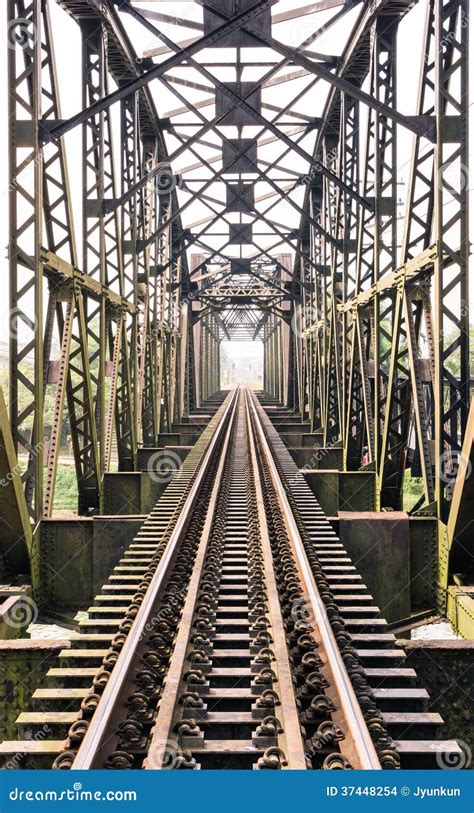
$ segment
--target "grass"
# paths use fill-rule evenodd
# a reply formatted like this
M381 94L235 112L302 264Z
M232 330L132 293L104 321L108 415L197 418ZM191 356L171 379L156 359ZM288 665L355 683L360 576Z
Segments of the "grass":
M53 510L70 510L77 511L78 501L78 495L76 479L76 470L73 464L58 463L56 478L54 501ZM117 462L111 462L109 471L117 471L118 467Z
M58 464L57 470L54 503L54 510L77 510L78 497L75 466L66 464Z
M422 478L412 476L409 470L406 470L405 473L403 487L403 509L408 512L415 504L421 496L423 492L423 483Z

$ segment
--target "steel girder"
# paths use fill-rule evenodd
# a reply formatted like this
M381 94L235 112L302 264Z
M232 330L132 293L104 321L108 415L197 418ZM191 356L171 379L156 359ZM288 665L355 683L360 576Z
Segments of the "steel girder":
M10 242L10 418L17 454L26 456L25 496L33 522L52 513L63 422L68 422L76 469L79 513L100 511L103 474L111 468L112 449L116 445L119 470L134 470L137 443L155 444L161 428L168 428L177 414L177 404L186 402L184 378L178 395L179 366L187 359L191 328L182 320L179 304L181 279L185 258L173 262L171 228L138 254L136 245L157 231L160 216L168 218L177 205L173 184L163 192L153 180L133 192L121 208L108 212L106 204L127 192L166 152L156 110L146 88L122 101L120 151L114 147L110 111L100 110L82 122L82 253L77 251L65 145L62 139L44 139L44 131L62 122L50 14L50 0L9 0L7 5L9 40L8 57L10 136ZM80 27L82 38L82 85L84 106L94 105L106 97L111 83L129 82L142 71L116 12L109 7L105 12L93 2L64 3ZM43 415L46 396L53 401L51 426L44 427ZM172 260L171 271L161 275L160 266ZM114 176L120 159L120 181Z
M313 157L300 144L301 133L286 133L282 115L299 115L291 107L262 106L277 114L270 122L253 105L253 87L239 95L196 60L199 51L225 31L234 31L270 4L264 2L230 20L223 13L218 31L182 47L165 37L125 0L120 6L157 34L174 54L158 65L138 68L115 6L90 1L59 0L77 19L84 33L83 111L63 123L52 81L54 58L47 25L48 2L9 1L10 17L40 25L42 54L36 41L10 57L10 84L33 125L18 121L15 133L30 150L26 160L36 171L23 182L19 149L12 148L12 302L30 334L21 346L12 338L12 396L20 386L27 394L27 409L11 411L15 438L29 454L26 495L36 516L41 515L41 464L35 448L44 436L40 414L44 388L55 386L55 420L47 453L46 504L50 511L59 443L63 398L67 396L82 510L98 510L102 473L109 467L115 430L120 469L133 467L137 443L151 444L162 427L170 428L175 414L200 404L219 386L218 347L223 335L264 334L266 387L276 398L300 411L313 430L322 430L325 444L343 446L346 467L370 466L376 471L379 506L400 508L408 452L415 450L422 476L423 494L416 505L445 519L469 404L467 177L467 0L429 0L418 106L414 116L403 115L397 88L397 38L400 21L410 13L417 0L380 0L362 5L340 65L270 39L252 35L284 58L255 84L260 88L281 80L276 71L292 63L330 86L325 112L314 124L319 130ZM298 242L270 212L251 211L252 223L262 222L281 241L268 250L253 240L258 256L271 260L276 247L290 245L296 255L294 271L287 267L285 280L252 267L250 273L274 290L253 296L251 309L225 310L225 291L202 280L227 277L226 243L215 250L206 237L218 223L228 226L227 209L207 188L218 182L228 184L225 169L212 170L219 155L203 158L199 149L215 145L204 137L217 132L226 148L233 145L219 129L222 116L207 119L201 112L211 101L194 104L175 91L185 108L170 112L170 119L188 109L198 120L191 138L174 128L180 146L169 156L147 85L160 76L168 89L186 81L164 73L186 60L211 84L193 87L218 92L265 131L286 150L272 163L246 158L258 181L266 180L276 202L289 191L288 201L302 218ZM80 124L83 130L84 203L83 258L77 258L61 134ZM177 159L187 148L211 175L185 203L172 190L160 188L164 161ZM414 134L402 247L397 247L398 132L401 128ZM292 173L282 162L291 153L309 161L307 191L303 206L291 198L292 188L273 181L272 170ZM198 235L183 233L179 219L198 194L210 213ZM114 176L110 106L118 100L122 112L120 186ZM61 362L56 372L49 364L54 329L61 337ZM35 269L42 266L52 292L43 317L43 289ZM193 245L206 252L187 273L186 250ZM24 221L19 198L42 201ZM45 328L36 332L25 303L34 294L33 314ZM52 193L52 171L60 170L60 198ZM26 356L34 358L34 382L24 374ZM234 163L246 157L245 143L233 147ZM214 272L205 266L216 261L224 264ZM110 89L109 73L118 87ZM42 232L48 235L45 255ZM18 66L25 64L27 81Z
M343 443L347 468L371 467L376 471L379 506L400 509L408 454L414 452L419 464L423 492L413 509L433 512L446 521L461 448L469 403L468 208L468 6L465 0L428 0L416 120L437 124L430 134L415 135L409 174L401 250L397 246L397 127L386 109L400 104L396 86L397 62L396 37L401 10L397 4L381 2L366 12L370 33L370 62L367 66L372 95L384 105L368 114L365 137L366 152L362 161L359 135L351 136L361 119L357 98L332 89L325 114L326 125L319 135L315 155L348 183L363 178L363 196L376 199L374 212L346 199L341 210L336 189L316 176L307 194L307 205L313 206L325 228L344 245L342 252L330 250L312 229L301 229L300 244L323 270L315 280L305 264L297 263L302 277L311 279L311 292L303 292L300 305L305 315L301 369L305 382L299 407L315 429L323 429L327 443ZM366 39L361 22L355 42L350 44L341 71L361 83L367 74L361 65L359 45Z

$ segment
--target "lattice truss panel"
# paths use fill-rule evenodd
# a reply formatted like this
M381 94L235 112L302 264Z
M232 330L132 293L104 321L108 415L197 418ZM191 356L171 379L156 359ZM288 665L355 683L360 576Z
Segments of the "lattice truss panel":
M414 510L429 511L446 520L469 404L468 217L468 0L322 0L297 6L284 0L208 0L173 4L129 0L8 0L10 123L10 265L11 315L23 330L11 332L11 423L17 449L26 456L25 493L33 518L51 515L61 436L66 421L75 460L81 513L100 511L102 480L116 453L120 470L134 470L137 445L155 445L159 434L219 388L219 349L222 339L259 339L264 342L265 388L322 433L324 445L343 447L345 468L368 466L376 471L379 507L400 508L406 463L422 477L422 492ZM62 119L51 16L58 6L78 24L81 45L76 61L83 93L75 116ZM419 44L418 102L406 104L399 74L403 37L412 16L426 18ZM81 201L71 200L67 161L82 162ZM69 134L80 133L83 155L68 155ZM42 426L45 398L54 400L53 426ZM407 137L414 139L411 160L403 154ZM408 179L400 206L400 169Z

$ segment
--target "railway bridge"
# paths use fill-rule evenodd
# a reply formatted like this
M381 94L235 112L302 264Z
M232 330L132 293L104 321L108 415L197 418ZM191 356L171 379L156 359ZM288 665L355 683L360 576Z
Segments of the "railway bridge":
M3 94L8 178L1 190L8 258L2 264L6 295L0 311L5 364L0 367L0 761L2 769L323 769L472 768L474 671L473 410L471 402L469 288L470 283L469 0L157 0L6 0Z

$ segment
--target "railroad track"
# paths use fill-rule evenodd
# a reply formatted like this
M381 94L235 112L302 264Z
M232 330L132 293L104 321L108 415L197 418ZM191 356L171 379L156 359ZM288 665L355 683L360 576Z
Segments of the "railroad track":
M417 683L415 671L403 666L403 656L361 579L256 396L243 388L218 403L213 417L96 600L70 649L62 651L58 668L50 669L47 687L35 690L31 710L18 717L19 740L0 744L3 767L79 769L362 769L436 767L439 752L458 753L458 743L438 739L442 718L428 710L429 696Z

